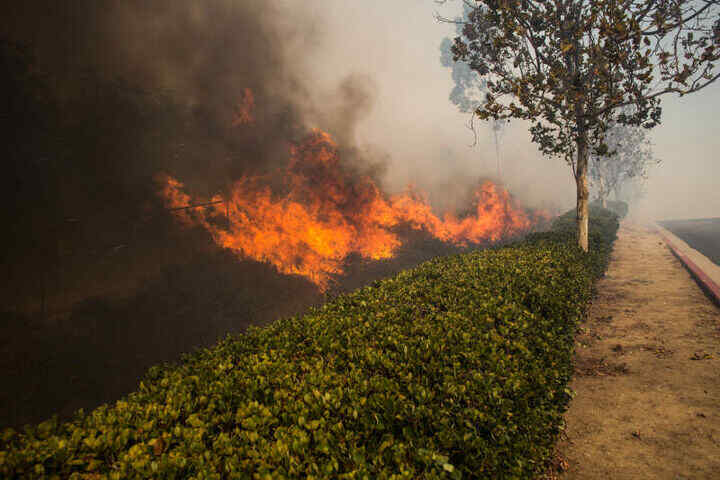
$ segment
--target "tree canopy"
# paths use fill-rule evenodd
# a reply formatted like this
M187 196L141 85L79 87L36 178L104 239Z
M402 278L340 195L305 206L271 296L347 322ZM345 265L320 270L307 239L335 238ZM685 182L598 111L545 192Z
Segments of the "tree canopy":
M661 122L660 96L669 93L683 95L699 91L716 80L720 75L713 73L714 61L720 58L720 0L681 1L677 0L540 0L480 0L475 3L452 47L454 60L464 62L486 82L488 93L474 113L481 119L523 119L531 122L532 139L546 155L563 157L574 166L577 190L578 244L587 251L588 186L587 181L588 154L604 155L607 151L604 136L609 122L652 128ZM618 109L630 104L635 108L630 116Z

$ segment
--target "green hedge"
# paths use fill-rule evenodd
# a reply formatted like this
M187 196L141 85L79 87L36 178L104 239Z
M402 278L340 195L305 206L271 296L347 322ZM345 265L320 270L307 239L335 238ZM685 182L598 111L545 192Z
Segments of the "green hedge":
M80 410L72 421L58 422L56 418L18 432L6 428L0 440L0 476L4 478L169 478L226 479L336 478L340 479L529 478L539 471L549 456L570 397L571 358L575 328L588 303L594 278L603 272L618 225L616 215L593 208L590 229L592 254L584 254L574 245L573 213L557 218L554 229L507 247L436 259L337 299L304 315L282 319L185 356L180 364L151 367L137 390L113 405L103 405L87 415Z

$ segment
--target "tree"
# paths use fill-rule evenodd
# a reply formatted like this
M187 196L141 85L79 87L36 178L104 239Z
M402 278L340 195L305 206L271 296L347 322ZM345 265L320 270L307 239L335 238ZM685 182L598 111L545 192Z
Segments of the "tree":
M473 119L475 110L480 106L482 100L487 92L486 81L480 79L466 63L454 61L452 51L452 41L448 38L443 38L440 47L441 54L440 61L443 66L452 69L452 78L455 85L449 96L450 101L463 113L473 113L469 126L473 133L477 136ZM493 120L492 128L496 153L497 177L501 179L500 158L500 143L506 122L498 120ZM463 16L455 19L456 24L456 34L462 34L463 17L466 21L474 7L465 2Z
M461 21L462 34L455 38L452 48L454 60L464 62L485 80L488 91L482 105L474 112L482 120L518 118L531 121L532 139L546 155L563 157L573 168L577 193L578 244L584 251L588 251L588 154L604 155L608 151L603 139L608 122L652 128L661 122L660 96L670 93L683 95L701 90L720 76L712 73L714 61L720 58L720 0L681 1L676 0L478 0L466 21ZM632 105L636 108L631 116L617 110L626 105ZM653 83L654 76L659 74L660 80ZM510 96L510 102L502 101L504 96Z
M646 196L647 192L645 179L641 177L634 177L627 180L621 184L615 189L614 194L615 200L630 203L638 201L642 199Z
M603 140L610 150L604 155L591 155L588 173L591 183L596 187L599 200L604 208L606 204L606 200L610 192L614 192L617 200L618 193L624 184L631 179L646 179L649 167L660 164L660 160L654 158L651 143L647 136L648 130L641 127L634 127L611 122L608 127ZM629 107L622 107L621 111L627 115L631 113Z

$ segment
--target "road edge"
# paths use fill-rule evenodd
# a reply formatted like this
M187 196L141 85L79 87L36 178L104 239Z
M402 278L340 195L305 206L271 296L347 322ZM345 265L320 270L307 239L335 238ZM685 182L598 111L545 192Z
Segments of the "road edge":
M696 259L698 256L712 263L709 259L696 250L691 248L683 241L663 227L654 222L653 227L672 252L681 262L708 297L720 308L720 286L710 277L712 276L688 257L690 252Z

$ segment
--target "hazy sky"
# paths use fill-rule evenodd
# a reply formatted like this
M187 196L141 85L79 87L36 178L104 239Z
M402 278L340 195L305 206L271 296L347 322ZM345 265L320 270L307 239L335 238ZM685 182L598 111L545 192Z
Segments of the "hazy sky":
M455 37L455 25L436 22L434 12L451 18L461 12L461 0L451 0L442 6L431 0L272 0L255 5L255 0L218 0L211 2L169 0L150 2L139 0L113 3L113 10L91 1L50 4L41 0L8 3L9 14L0 13L0 23L23 40L36 44L47 58L63 61L89 62L112 75L119 72L148 89L158 84L181 91L183 98L219 106L243 87L251 87L279 105L291 98L318 118L302 118L309 124L345 137L354 133L355 139L341 138L339 143L366 147L370 153L362 158L385 162L384 187L396 192L411 182L428 191L435 206L451 206L478 177L496 175L495 147L488 122L481 122L477 146L470 148L474 138L467 126L469 114L460 113L448 98L453 86L450 69L440 65L440 46L444 37ZM633 211L655 219L720 217L719 163L715 155L720 152L719 123L716 112L720 104L720 81L682 99L675 96L662 96L662 124L650 132L656 156L664 162L651 173L646 196ZM575 202L575 189L571 171L561 158L543 158L530 140L527 122L513 120L501 139L501 178L513 194L529 205L571 209ZM351 85L351 93L338 87Z
M495 151L490 129L484 124L477 147L470 148L474 137L466 127L468 115L459 112L447 98L453 86L450 70L441 66L439 44L445 36L454 36L454 26L435 22L433 12L452 17L461 9L457 1L441 6L430 0L365 0L361 2L330 0L282 0L289 12L298 9L315 22L317 33L310 50L303 52L301 61L313 86L310 93L321 103L347 74L354 73L369 76L374 84L375 99L371 111L357 127L356 142L371 145L391 155L386 177L388 189L400 189L411 181L441 196L449 185L466 183L478 175L495 175ZM717 118L720 96L720 81L682 99L664 95L662 124L651 132L655 155L664 162L652 172L645 198L634 211L654 219L720 217L720 163L716 155L720 150L720 122ZM568 209L574 205L575 193L571 170L561 159L542 157L531 140L526 123L513 120L501 143L502 176L513 194L534 204L554 204Z

